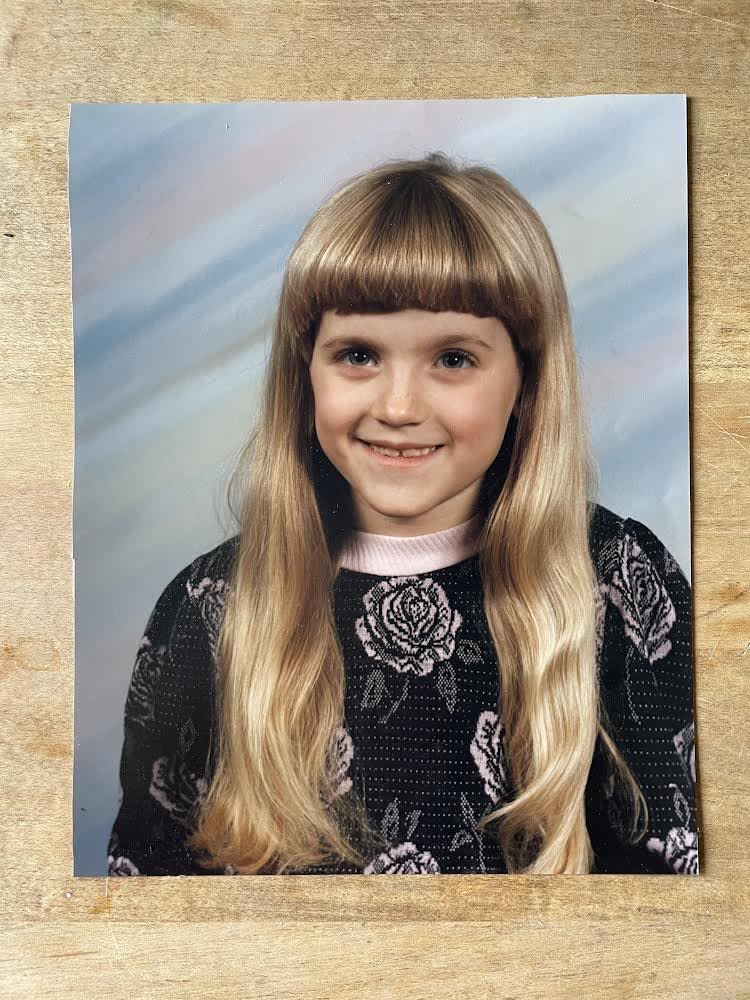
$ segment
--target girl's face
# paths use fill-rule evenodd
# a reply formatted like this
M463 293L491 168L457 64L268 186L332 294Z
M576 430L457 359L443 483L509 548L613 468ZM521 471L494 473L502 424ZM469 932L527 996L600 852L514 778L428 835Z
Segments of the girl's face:
M518 361L510 336L500 320L459 313L409 309L397 313L341 315L329 310L323 314L310 365L317 437L326 456L351 486L358 530L385 535L422 535L456 526L470 519L485 474L501 447L511 412L517 411L522 381ZM377 456L368 445L375 442L400 448L440 446L426 458L395 459Z

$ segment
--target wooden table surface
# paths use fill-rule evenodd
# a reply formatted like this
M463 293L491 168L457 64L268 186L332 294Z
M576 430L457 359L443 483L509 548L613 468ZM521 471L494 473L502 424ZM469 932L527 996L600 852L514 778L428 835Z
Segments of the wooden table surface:
M194 3L175 0L0 1L1 131L0 155L0 309L3 351L1 548L3 563L0 760L0 996L11 997L431 998L750 997L748 756L750 748L750 364L748 60L749 0L581 0L332 2L323 0ZM73 370L67 177L67 138L69 102L116 102L485 97L639 92L688 94L690 201L691 406L693 482L693 571L702 861L701 877L545 877L138 879L73 878L71 829L74 663L71 517L73 464Z

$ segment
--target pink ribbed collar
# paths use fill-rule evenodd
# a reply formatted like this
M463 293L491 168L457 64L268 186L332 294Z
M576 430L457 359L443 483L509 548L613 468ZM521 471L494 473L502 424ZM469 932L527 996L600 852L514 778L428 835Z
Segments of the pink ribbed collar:
M351 540L343 550L338 563L339 568L384 576L409 575L433 571L465 560L478 551L478 531L481 523L479 515L455 527L419 536L400 537L355 531Z

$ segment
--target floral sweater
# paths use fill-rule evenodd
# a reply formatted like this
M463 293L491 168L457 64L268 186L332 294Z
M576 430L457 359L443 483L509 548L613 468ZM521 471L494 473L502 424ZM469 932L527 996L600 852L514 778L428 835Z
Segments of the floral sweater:
M337 733L339 793L356 788L372 825L382 833L389 848L360 869L341 862L308 870L317 874L474 874L507 872L502 853L490 831L476 830L476 821L513 795L498 708L500 670L484 613L474 520L442 532L408 539L358 532L341 559L334 587L335 622L346 661L345 723ZM594 752L586 793L587 824L595 854L594 873L698 874L698 846L690 585L666 546L643 524L595 504L589 541L597 572L597 652L601 694L613 738L639 782L648 806L648 830L636 846L625 846L600 739ZM121 799L108 844L108 872L117 875L235 874L234 869L199 869L185 839L211 774L209 738L215 721L212 695L217 639L238 539L237 535L190 562L161 592L138 648L126 701L120 768Z

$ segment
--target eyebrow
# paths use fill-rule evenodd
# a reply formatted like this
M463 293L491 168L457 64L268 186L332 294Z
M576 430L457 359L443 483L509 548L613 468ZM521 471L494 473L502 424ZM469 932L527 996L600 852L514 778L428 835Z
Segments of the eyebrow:
M489 351L493 350L491 345L476 335L459 333L451 333L434 338L429 345L434 349L460 343L465 344L470 344ZM321 351L332 351L338 348L355 344L369 346L376 342L376 338L358 334L354 334L347 336L338 336L332 338L321 345Z

